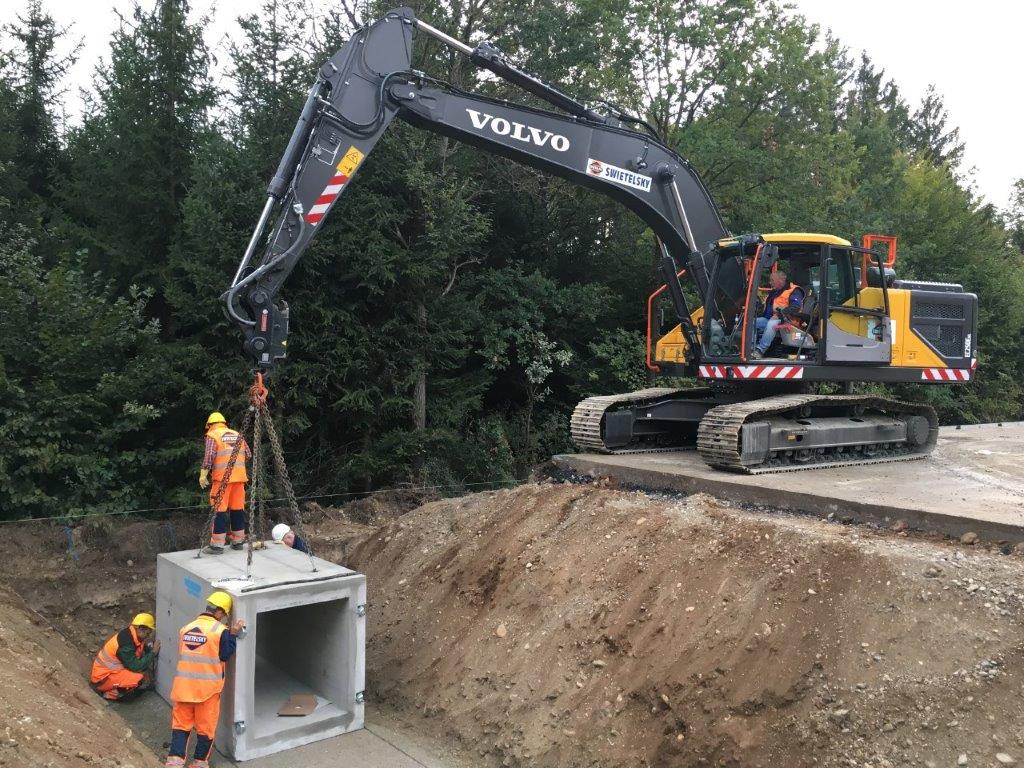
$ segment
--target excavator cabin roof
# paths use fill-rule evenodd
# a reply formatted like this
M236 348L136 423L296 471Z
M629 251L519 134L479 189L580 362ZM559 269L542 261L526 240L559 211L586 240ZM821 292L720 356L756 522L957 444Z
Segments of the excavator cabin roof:
M843 238L834 235L817 233L789 232L785 233L774 233L762 234L760 238L769 243L812 243L841 246L850 246L851 242ZM717 241L720 247L726 247L737 242L735 238L728 238Z
M815 233L794 233L774 233L761 235L766 242L773 243L817 243L829 245L846 246L850 246L851 242L843 238L834 235Z

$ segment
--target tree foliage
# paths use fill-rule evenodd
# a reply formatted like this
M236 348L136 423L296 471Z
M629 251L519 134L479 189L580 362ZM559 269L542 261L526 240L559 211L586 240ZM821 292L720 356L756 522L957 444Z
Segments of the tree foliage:
M242 17L217 89L202 24L184 0L147 0L120 21L79 123L64 131L60 74L75 48L37 0L31 0L5 37L0 67L0 404L0 515L55 514L201 501L193 480L204 413L216 407L240 418L247 372L237 332L225 319L218 300L243 250L316 68L362 23L378 17L386 4L357 0L315 19L303 0L272 0ZM580 397L644 387L645 298L659 282L653 238L637 218L607 198L448 140L396 123L369 158L290 279L284 292L293 309L289 359L273 382L274 406L301 492L361 491L407 481L457 487L522 478L533 464L568 445L568 415ZM930 398L947 422L1019 418L1024 400L1024 181L1002 215L978 199L958 174L964 146L935 88L916 106L865 56L854 62L840 44L781 3L749 0L581 0L572 4L546 0L427 0L416 13L462 40L491 36L515 61L590 103L609 102L640 115L700 171L733 231L892 232L899 237L902 276L958 282L981 297L979 379L970 386L903 390L903 396ZM537 105L536 99L481 73L440 43L420 36L414 66L466 89Z

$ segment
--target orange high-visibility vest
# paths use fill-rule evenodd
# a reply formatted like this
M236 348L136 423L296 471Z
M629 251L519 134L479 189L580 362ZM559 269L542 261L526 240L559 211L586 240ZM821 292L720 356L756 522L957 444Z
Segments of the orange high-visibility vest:
M773 312L777 309L783 309L789 306L789 300L792 293L800 287L790 281L788 288L775 297L773 300L772 308Z
M178 663L170 694L171 701L197 703L206 701L224 689L225 664L219 659L221 636L227 627L208 614L203 614L183 627L179 632Z
M223 479L233 450L236 444L244 439L239 433L223 425L217 425L207 433L216 443L216 453L212 468L212 476L214 480L219 481ZM245 458L245 448L244 443L239 449L237 458L231 472L228 483L248 481Z
M125 668L117 655L119 646L118 639L119 632L113 635L104 645L97 654L93 663L90 678L90 682L94 684L101 682L112 673ZM134 644L136 657L140 659L143 654L143 645L138 637L134 626L130 626L129 630Z

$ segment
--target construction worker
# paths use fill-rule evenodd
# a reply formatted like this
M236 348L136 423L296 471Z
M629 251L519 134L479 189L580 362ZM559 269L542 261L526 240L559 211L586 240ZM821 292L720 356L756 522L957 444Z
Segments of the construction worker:
M95 691L111 701L121 701L129 699L146 690L152 688L156 656L160 648L159 640L149 641L155 629L155 620L152 614L143 612L136 615L128 627L114 634L103 646L94 659L89 682Z
M229 516L230 514L230 541L232 549L241 550L246 542L245 495L245 485L248 480L245 462L252 457L249 446L238 432L229 428L224 417L220 412L214 411L209 416L206 423L205 450L199 478L200 488L210 487L210 505L214 504L223 484L224 490L216 510L209 545L202 550L209 554L222 554L228 538ZM239 440L241 445L229 476L225 477L231 455ZM213 483L209 482L212 474Z
M191 731L195 728L197 736L191 768L207 768L220 714L220 697L224 687L225 663L235 653L237 637L245 627L244 621L237 620L228 628L224 623L232 609L232 597L225 592L217 591L209 595L205 611L180 629L177 667L170 694L172 705L172 732L169 754L164 766L179 768L185 765L185 752Z
M784 312L799 311L804 301L804 290L788 280L786 273L781 270L770 273L770 284L771 288L764 301L764 308L761 315L756 318L756 330L759 335L757 346L751 354L751 359L762 359L776 338L779 325L785 322Z
M293 532L288 524L282 523L278 523L272 530L272 537L275 542L283 543L286 546L308 554L309 550L303 539Z

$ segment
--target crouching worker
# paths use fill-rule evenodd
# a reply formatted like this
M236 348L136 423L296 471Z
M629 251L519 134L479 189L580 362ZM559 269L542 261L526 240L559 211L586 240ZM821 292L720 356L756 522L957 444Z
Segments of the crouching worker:
M281 523L274 526L272 530L272 537L275 542L281 543L289 547L308 554L309 550L303 539L293 532L287 524Z
M200 488L210 487L210 503L212 507L220 493L220 501L217 507L212 529L210 543L204 550L207 554L222 554L227 543L230 517L230 542L232 549L241 550L246 542L245 495L245 486L248 480L245 462L251 458L249 446L238 432L229 428L223 415L215 411L210 414L206 423L205 450L199 480ZM241 441L234 465L227 471L231 455Z
M180 630L177 667L170 694L172 705L172 733L169 754L164 766L179 768L185 765L185 752L191 731L195 728L197 735L193 758L191 768L207 768L219 719L221 693L224 687L225 663L236 651L236 638L244 628L244 622L237 620L228 628L224 623L232 610L232 597L226 593L219 591L208 596L206 610Z
M153 674L160 645L158 640L149 641L156 626L154 616L149 613L138 613L129 626L113 635L98 652L93 662L90 679L93 689L110 701L123 701L133 698L140 693L153 687Z

